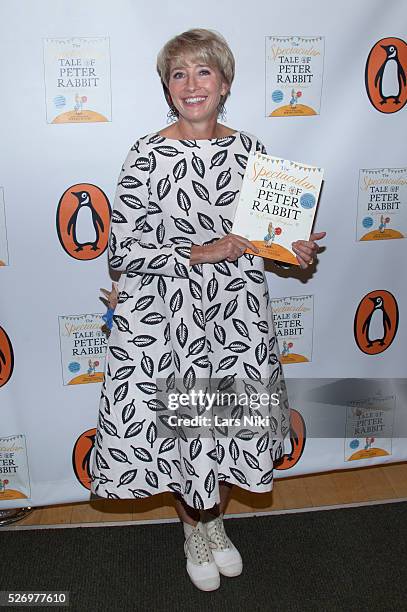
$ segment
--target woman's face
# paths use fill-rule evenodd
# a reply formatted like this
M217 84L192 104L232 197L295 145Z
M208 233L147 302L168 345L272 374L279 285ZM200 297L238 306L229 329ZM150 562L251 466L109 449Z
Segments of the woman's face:
M192 122L200 122L211 119L218 116L218 107L221 96L226 94L228 90L227 84L222 80L222 76L217 68L212 67L190 60L185 59L181 62L174 62L171 66L168 88L174 105L183 119Z

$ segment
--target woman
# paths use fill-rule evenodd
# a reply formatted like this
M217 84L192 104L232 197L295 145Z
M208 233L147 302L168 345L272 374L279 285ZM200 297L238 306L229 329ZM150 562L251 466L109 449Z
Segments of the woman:
M235 577L242 572L242 558L226 534L222 519L233 483L255 492L271 491L273 480L273 461L282 455L284 438L289 431L289 409L276 341L262 258L245 253L246 248L258 249L248 240L230 232L248 153L256 149L265 153L264 146L254 136L217 123L234 78L234 58L225 40L214 32L196 28L171 39L159 53L157 67L174 124L141 138L132 146L121 171L114 206L109 244L110 267L121 272L118 303L109 341L92 470L92 492L108 498L141 498L165 491L174 492L176 508L184 528L187 571L194 585L206 591L220 587L219 573ZM197 430L184 424L175 429L163 412L168 406L158 398L161 391L189 391L199 379L209 379L210 389L267 390L266 410L271 426L233 428L220 424ZM311 262L323 233L292 245L303 269ZM241 414L244 408L235 404L232 414ZM175 411L180 418L187 408L183 407ZM188 402L188 411L194 408L192 400ZM278 398L277 404L270 402L270 397Z

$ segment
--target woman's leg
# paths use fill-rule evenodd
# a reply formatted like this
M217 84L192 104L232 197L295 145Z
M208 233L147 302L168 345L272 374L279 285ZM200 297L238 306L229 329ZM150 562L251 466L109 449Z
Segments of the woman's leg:
M193 508L187 505L183 499L181 495L174 493L175 502L175 506L177 513L179 517L182 522L187 523L195 527L200 519L200 514L199 510Z
M242 571L243 565L240 553L228 537L225 531L224 525L222 520L230 497L233 485L223 482L219 483L220 499L220 503L207 511L202 513L202 520L206 529L206 533L214 547L212 551L213 556L220 573L228 577L238 576Z
M186 568L189 576L193 584L198 588L204 591L211 591L217 589L220 585L220 577L218 568L213 557L209 542L203 527L200 521L200 511L187 505L180 494L174 494L175 502L175 507L182 524L185 538L184 549L187 560Z
M232 490L233 486L232 484L221 482L223 483L219 483L220 499L219 509L219 513L224 514L231 495Z
M229 500L231 495L233 485L223 482L219 482L220 502L208 510L211 514L215 516L219 516L219 514L224 514Z
M195 526L200 519L200 511L187 505L180 494L174 494L176 511L181 521ZM221 513L224 514L230 497L233 485L227 483L221 482L219 483L220 503L210 508L210 513L217 516Z

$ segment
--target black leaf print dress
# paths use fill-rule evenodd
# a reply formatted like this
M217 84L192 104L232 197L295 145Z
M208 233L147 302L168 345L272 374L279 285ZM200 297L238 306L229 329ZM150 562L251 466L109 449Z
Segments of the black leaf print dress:
M109 261L112 268L121 272L118 303L108 345L95 442L91 463L91 491L97 495L109 498L143 498L166 491L181 494L187 504L196 508L209 508L219 501L218 481L225 481L255 492L272 490L274 462L284 454L284 440L289 432L289 407L274 328L263 259L247 253L232 262L188 265L192 244L207 244L230 233L248 154L252 150L265 152L264 146L250 133L236 132L230 136L205 140L172 140L155 133L140 138L129 151L120 174L113 210L109 240ZM202 380L209 382L208 392L233 390L236 401L231 403L224 419L214 417L215 407L195 406L195 414L212 415L209 427L199 428L185 425L185 414L194 407L181 406L170 412L172 416L181 416L181 423L171 421L167 404L162 398L162 392L189 392ZM279 400L245 405L242 396L259 398L261 393Z

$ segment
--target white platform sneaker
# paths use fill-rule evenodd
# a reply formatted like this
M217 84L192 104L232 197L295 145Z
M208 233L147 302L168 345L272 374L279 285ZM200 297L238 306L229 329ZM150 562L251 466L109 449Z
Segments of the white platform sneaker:
M216 590L220 585L220 577L218 568L213 557L211 547L214 546L210 542L201 522L197 523L196 527L184 522L183 524L185 537L184 549L187 560L186 570L193 584L199 589L205 591L209 591Z
M216 547L212 549L212 554L220 573L225 576L230 577L234 577L241 574L243 567L242 559L240 553L228 537L225 531L223 520L223 513L218 516L210 520L203 523L207 535L209 539Z

